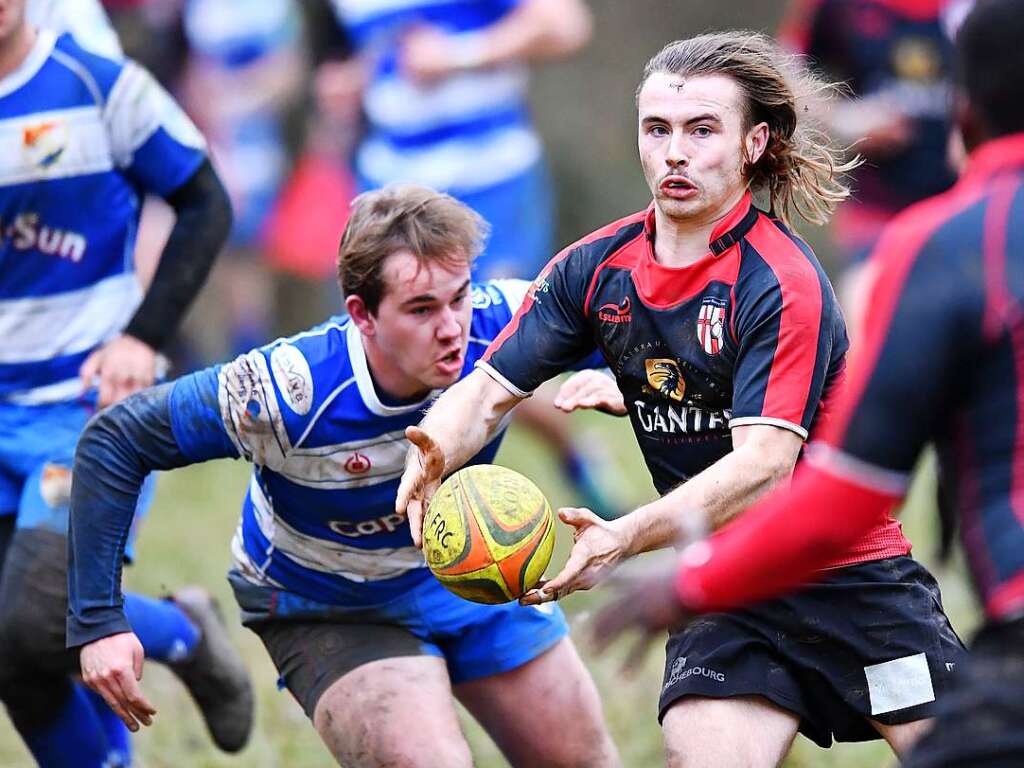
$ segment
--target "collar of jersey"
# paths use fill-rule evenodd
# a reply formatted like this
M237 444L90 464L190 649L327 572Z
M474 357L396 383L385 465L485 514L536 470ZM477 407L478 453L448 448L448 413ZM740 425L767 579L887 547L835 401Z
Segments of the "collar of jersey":
M963 178L969 181L975 179L983 180L1001 171L1024 165L1024 132L1003 136L986 142L978 147L970 154Z
M413 411L422 410L427 403L438 394L440 390L434 390L420 401L400 406L389 406L382 403L376 392L366 359L362 336L355 324L351 321L347 327L349 357L360 395L367 408L376 415L386 417L402 415Z
M41 68L52 52L57 38L51 31L40 29L37 33L37 38L31 50L19 67L0 80L0 97L5 96L17 90L27 83Z
M748 190L741 199L715 227L712 231L709 238L709 256L720 257L732 246L740 242L755 224L759 214L758 209L752 205L752 194ZM645 228L648 244L653 243L655 236L655 211L653 203L645 215ZM653 261L653 248L650 257Z

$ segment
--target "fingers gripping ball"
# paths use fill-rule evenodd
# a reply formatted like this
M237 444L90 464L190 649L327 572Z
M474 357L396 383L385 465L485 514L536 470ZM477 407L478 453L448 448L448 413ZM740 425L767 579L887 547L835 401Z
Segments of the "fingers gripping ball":
M550 561L555 538L553 514L546 498L529 479L509 469L493 465L476 465L459 471L447 479L432 497L423 525L423 549L427 564L438 579L450 591L470 601L489 604L504 603L515 599L536 585Z

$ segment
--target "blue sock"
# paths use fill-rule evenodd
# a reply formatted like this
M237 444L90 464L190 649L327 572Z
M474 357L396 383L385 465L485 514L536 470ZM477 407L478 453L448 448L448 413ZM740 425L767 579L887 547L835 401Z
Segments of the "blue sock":
M84 686L73 683L64 705L51 723L21 735L40 768L105 768L109 750L106 734Z
M126 593L124 606L129 623L142 644L147 658L165 662L175 662L187 658L195 648L200 638L199 630L176 604L169 600L158 600L132 593Z
M110 768L130 768L132 759L130 732L121 720L107 704L100 695L91 690L85 689L106 735L108 756L107 760Z

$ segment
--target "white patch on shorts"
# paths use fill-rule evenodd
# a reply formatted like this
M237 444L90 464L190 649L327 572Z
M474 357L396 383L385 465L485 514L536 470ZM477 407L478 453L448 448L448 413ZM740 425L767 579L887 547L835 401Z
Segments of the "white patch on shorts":
M872 715L878 715L934 701L935 696L926 656L923 652L885 662L864 667L868 688Z

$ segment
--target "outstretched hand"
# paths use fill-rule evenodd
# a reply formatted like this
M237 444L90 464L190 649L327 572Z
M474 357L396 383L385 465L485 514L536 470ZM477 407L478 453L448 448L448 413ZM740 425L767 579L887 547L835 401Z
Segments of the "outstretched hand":
M82 646L80 653L80 662L83 681L90 688L99 694L131 731L138 731L141 725L149 726L156 711L155 707L144 697L138 684L142 677L144 651L136 635L130 632L124 632L105 637Z
M396 513L407 516L414 545L418 548L422 548L422 527L424 515L430 500L439 486L444 473L445 461L441 449L430 435L418 427L410 425L404 433L411 444L407 455L406 464L396 497Z
M625 540L616 521L605 521L586 508L561 508L558 513L560 519L573 528L574 544L568 559L560 573L552 579L525 593L520 599L522 605L535 605L560 599L578 590L588 590L607 577L618 563L627 553Z
M554 400L555 407L567 413L580 409L589 409L598 410L616 416L625 416L627 412L623 396L614 379L610 376L597 370L587 369L576 373L562 383Z

